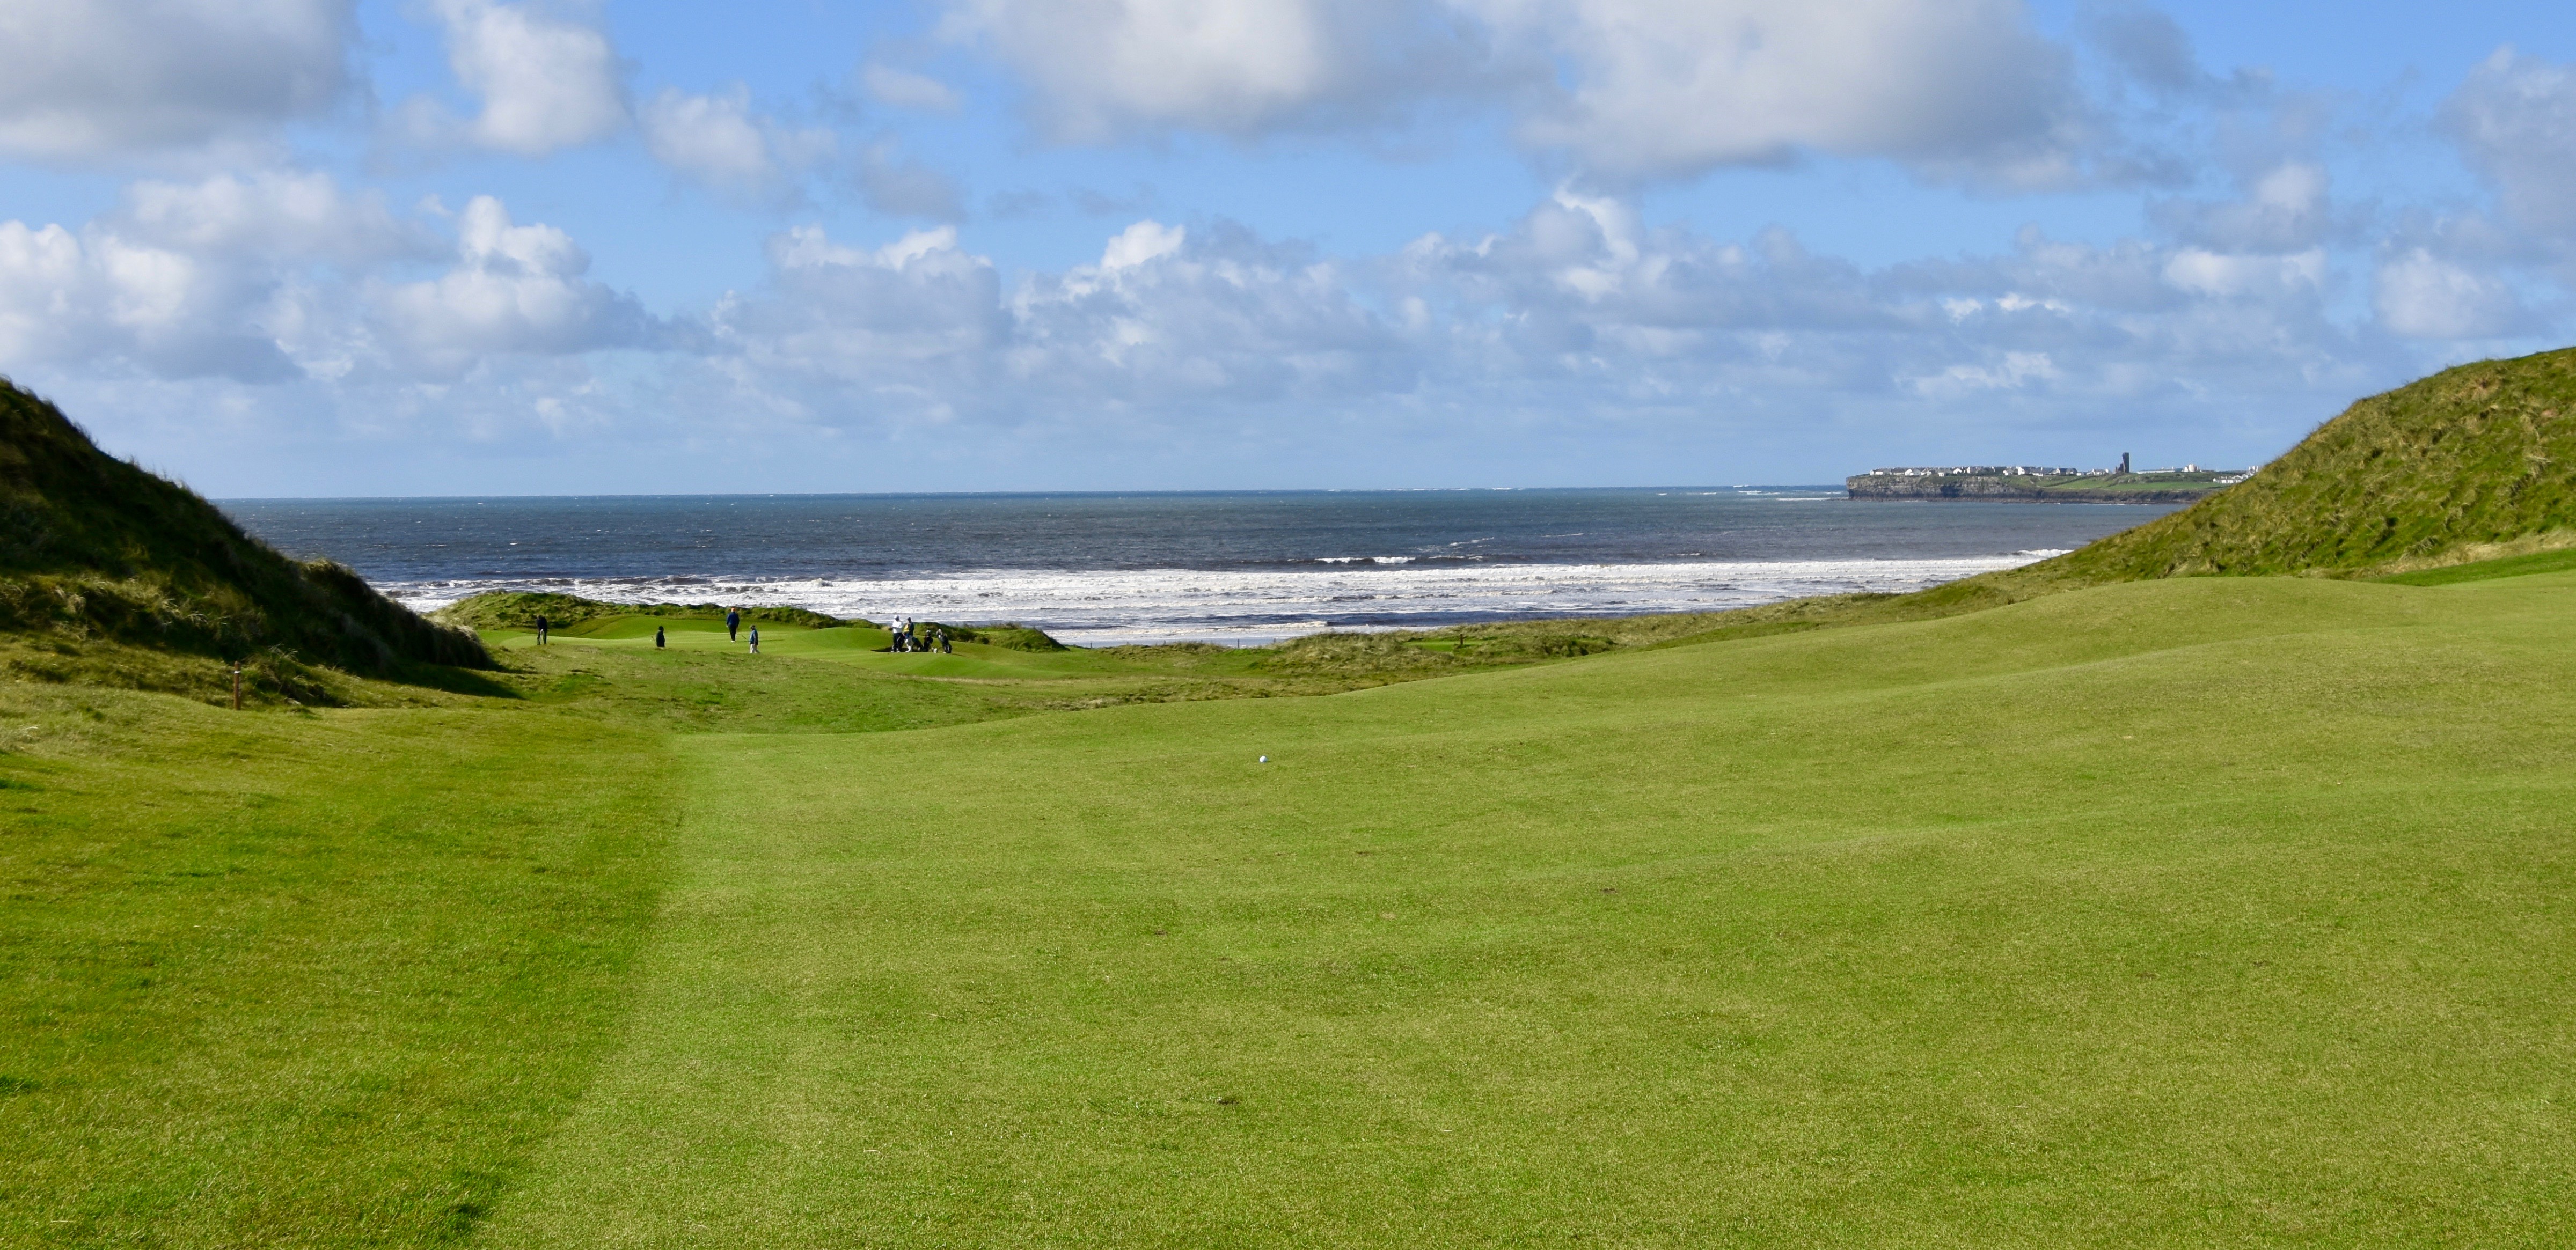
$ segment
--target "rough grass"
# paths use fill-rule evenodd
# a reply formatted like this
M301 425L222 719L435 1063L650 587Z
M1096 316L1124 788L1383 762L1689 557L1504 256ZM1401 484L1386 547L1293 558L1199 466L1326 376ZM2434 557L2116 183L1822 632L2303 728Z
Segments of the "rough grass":
M469 633L434 625L379 595L348 569L328 562L291 560L252 538L208 502L182 486L105 455L60 410L0 379L0 632L52 634L76 642L109 641L230 660L261 653L378 677L418 663L476 667L489 661Z
M2359 402L2243 483L2180 511L2028 569L1987 576L2001 586L2053 581L2077 584L2213 573L2266 574L2362 571L2576 526L2576 348L2462 366Z
M2381 577L2374 580L2414 586L2436 586L2576 570L2576 549L2555 547L2548 549L2468 563L2447 565Z

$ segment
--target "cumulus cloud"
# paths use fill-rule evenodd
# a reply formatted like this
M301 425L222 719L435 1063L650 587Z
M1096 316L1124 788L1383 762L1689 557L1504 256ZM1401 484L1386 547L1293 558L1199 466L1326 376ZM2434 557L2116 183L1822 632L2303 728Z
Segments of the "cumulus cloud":
M2327 274L2327 256L2321 248L2289 255L2229 254L2193 247L2174 252L2164 266L2164 276L2173 286L2193 294L2221 299L2234 299L2250 296L2295 296L2320 290Z
M492 0L433 0L432 9L445 27L449 62L459 84L481 101L476 115L460 119L426 96L407 101L397 113L397 126L406 138L434 146L464 143L533 157L599 140L626 128L630 120L622 64L605 33L593 26L540 13L533 6L496 3Z
M1533 43L1565 67L1566 88L1524 117L1523 137L1539 147L1566 151L1586 169L1612 177L1670 177L1730 164L1776 163L1805 150L1896 158L1929 170L2040 184L2064 179L2076 99L2064 50L2033 32L2016 0L1859 0L1827 5L1783 0L1466 0L1511 41Z
M1257 403L1292 395L1323 397L1381 393L1408 384L1401 344L1357 302L1338 273L1295 248L1263 243L1237 228L1217 228L1212 236L1148 220L1133 224L1106 242L1099 262L1030 276L1006 293L990 260L961 249L953 226L913 233L874 251L834 244L819 228L799 228L773 239L768 289L729 301L715 316L720 335L740 356L717 362L746 386L769 394L817 383L860 388L869 420L1034 419L1033 404L1061 417L1084 405L1166 412L1172 405L1215 398ZM846 420L851 414L808 401L819 420Z
M1395 4L1334 0L1078 0L954 0L953 28L983 40L1025 76L1040 100L1037 123L1057 140L1098 142L1133 134L1189 129L1247 139L1274 131L1383 122L1434 98L1484 96L1516 109L1524 142L1604 180L1679 177L1724 165L1778 163L1807 151L1898 158L1931 175L2037 185L2065 180L2079 107L2065 50L2034 33L2018 0L1862 0L1826 6L1787 0L1428 0Z
M2565 244L2576 244L2576 68L2524 55L2507 46L2476 67L2442 109L2441 120L2473 168L2492 183L2507 217L2523 228Z
M1473 68L1455 22L1428 0L952 0L950 31L988 44L1027 79L1040 100L1031 117L1050 137L1067 142L1103 142L1134 133L1197 130L1240 138L1384 118L1421 93L1456 89Z
M2168 201L2151 206L2151 216L2167 228L2199 245L2235 252L2287 252L2308 249L2324 241L2333 225L2329 173L2321 164L2294 159L2274 166L2249 179L2242 199L2223 202Z
M633 299L585 278L591 259L564 231L544 224L516 225L500 200L478 195L458 214L457 265L436 279L382 288L372 298L375 314L406 363L433 377L460 375L486 356L509 354L555 355L652 344L657 326Z
M2510 286L2491 274L2477 273L2419 246L2383 259L2375 276L2374 306L2383 325L2394 333L2411 338L2450 340L2492 337L2509 332L2523 320L2522 308Z
M218 174L190 184L143 180L128 188L124 210L110 219L112 228L192 255L290 264L310 260L328 261L353 269L383 261L420 258L434 254L433 234L418 223L398 220L378 192L349 193L331 176L317 171L270 170L248 174Z
M1996 405L2030 405L2033 412L2158 403L2223 378L2253 395L2316 384L2355 385L2368 369L2350 332L2327 316L2334 267L2324 250L2254 254L2129 240L2109 247L2059 242L2028 232L2008 254L1874 270L1814 252L1776 227L1737 241L1645 224L1630 201L1565 188L1505 229L1476 237L1422 236L1390 256L1333 258L1226 223L1135 220L1105 237L1096 260L1008 283L951 228L915 232L880 248L851 247L807 226L773 239L769 281L714 314L727 354L706 358L750 404L826 425L973 421L1179 436L1286 403L1307 414L1521 411L1559 433L1599 420L1721 421L1767 431L1802 404L1993 421Z
M715 95L691 95L666 87L640 109L639 122L648 151L660 163L686 178L721 192L754 198L779 196L804 169L833 155L838 139L827 129L793 129L752 111L748 88L739 84Z
M627 298L583 277L589 260L564 232L542 225L517 226L497 200L478 198L459 215L452 246L424 222L397 217L375 193L349 193L324 174L278 171L254 176L221 175L192 183L144 181L129 188L120 207L78 228L0 221L0 367L108 365L162 378L221 377L260 384L294 379L453 378L492 358L576 354L611 347L669 344L668 331ZM406 283L385 280L384 273L444 259L451 268L433 279Z
M232 139L261 137L279 124L321 113L342 99L351 84L347 48L354 29L349 0L161 0L142 4L92 0L0 0L0 47L9 51L7 72L0 75L0 153L39 160L76 161L147 154Z
M77 235L56 224L36 228L13 220L0 224L0 360L63 363L119 357L166 377L227 376L246 381L271 381L293 371L270 337L258 333L260 292L245 290L235 276L181 252L155 247L103 229Z
M299 374L303 358L345 314L328 309L349 280L382 265L434 256L435 238L417 223L399 221L375 193L350 194L324 174L274 171L249 176L219 175L192 183L143 181L128 188L122 206L74 231L57 224L0 223L0 361L32 363L119 361L161 377L217 376L270 383Z

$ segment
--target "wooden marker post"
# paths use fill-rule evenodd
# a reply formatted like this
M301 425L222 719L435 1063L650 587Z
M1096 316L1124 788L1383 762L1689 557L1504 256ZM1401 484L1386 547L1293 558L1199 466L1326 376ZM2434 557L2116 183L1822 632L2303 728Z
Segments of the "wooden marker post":
M237 661L232 670L232 710L241 711L242 703L241 678L241 666Z

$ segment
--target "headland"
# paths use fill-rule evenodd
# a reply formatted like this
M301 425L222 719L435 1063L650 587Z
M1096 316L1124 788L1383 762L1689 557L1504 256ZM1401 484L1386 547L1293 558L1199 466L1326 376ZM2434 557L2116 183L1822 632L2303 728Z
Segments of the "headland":
M1848 497L1858 500L1984 500L2148 504L2188 504L2250 477L2253 470L2211 470L2192 463L2179 468L2135 470L2124 452L2119 467L2093 470L2027 465L1976 465L1878 468L1846 479Z

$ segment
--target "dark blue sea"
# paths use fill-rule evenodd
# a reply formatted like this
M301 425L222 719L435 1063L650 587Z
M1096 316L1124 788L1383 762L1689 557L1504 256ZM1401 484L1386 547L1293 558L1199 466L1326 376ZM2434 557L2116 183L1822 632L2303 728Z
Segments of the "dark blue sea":
M1838 486L1529 490L234 500L221 505L249 529L289 553L341 560L396 598L425 609L491 589L554 590L610 600L796 604L840 615L1037 624L1074 643L1183 640L1257 641L1331 628L1425 627L1482 620L1712 610L1818 593L1913 589L2071 549L2171 509L2130 505L1849 501Z

